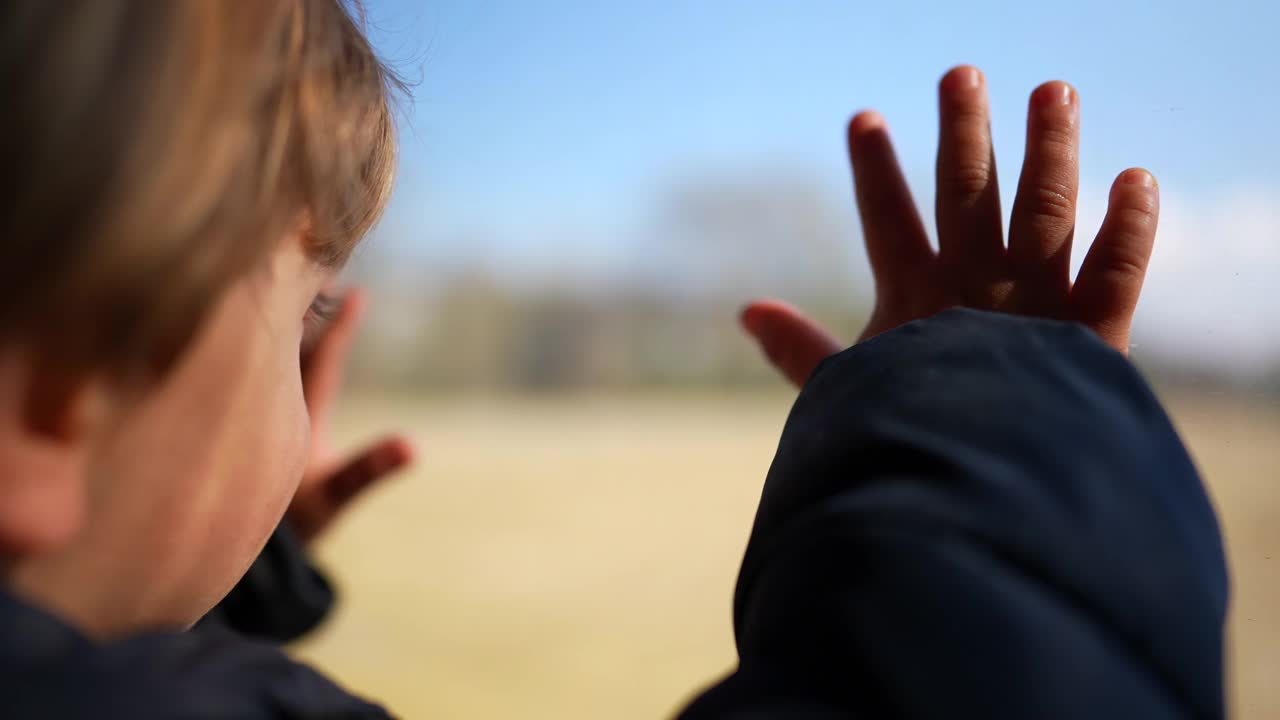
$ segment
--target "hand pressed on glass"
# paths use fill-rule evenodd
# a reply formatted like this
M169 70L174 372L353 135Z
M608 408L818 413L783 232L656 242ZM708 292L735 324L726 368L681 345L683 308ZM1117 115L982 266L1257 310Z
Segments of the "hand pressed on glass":
M360 494L413 462L413 448L407 439L399 435L388 435L355 454L341 457L332 447L329 436L329 419L332 404L341 383L343 367L366 303L364 290L353 287L340 298L333 319L322 330L313 347L307 348L302 359L302 381L310 423L310 451L303 478L288 510L288 518L304 541L309 541L325 531L336 517Z
M950 307L961 306L1081 322L1122 353L1127 351L1130 327L1153 245L1159 209L1159 191L1153 175L1138 167L1123 171L1112 186L1107 214L1073 284L1069 272L1078 185L1079 97L1071 86L1058 80L1043 84L1031 94L1028 113L1026 153L1013 209L1006 247L983 74L975 67L958 66L946 74L939 85L940 139L938 152L936 217L939 249L932 248L893 151L884 119L871 109L855 115L848 128L848 142L859 212L876 286L874 312L858 341ZM751 302L741 320L772 362L790 381L801 385L818 362L844 345L796 309L777 300Z

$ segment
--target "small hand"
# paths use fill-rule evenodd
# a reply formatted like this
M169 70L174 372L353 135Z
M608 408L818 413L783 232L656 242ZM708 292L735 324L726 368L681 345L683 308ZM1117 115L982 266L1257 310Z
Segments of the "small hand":
M304 541L310 541L325 530L339 513L357 496L378 482L412 462L413 449L406 439L397 435L387 436L354 455L341 457L334 451L329 439L329 419L332 403L340 386L343 367L366 302L364 292L357 288L349 290L341 299L335 316L311 349L302 357L302 381L311 427L311 450L303 479L286 515Z
M933 250L898 164L882 117L874 111L860 112L849 125L848 140L859 211L876 286L875 308L858 341L948 308L959 306L1081 322L1120 352L1127 352L1131 323L1151 253L1158 218L1159 194L1153 175L1137 167L1122 172L1112 186L1107 214L1073 285L1069 268L1078 188L1079 102L1074 88L1060 81L1044 83L1031 94L1026 150L1006 248L983 75L976 67L958 66L945 75L940 84L940 141L937 162L936 219L940 249ZM833 336L797 310L777 301L752 302L744 311L741 322L787 379L801 386L819 361L843 347Z

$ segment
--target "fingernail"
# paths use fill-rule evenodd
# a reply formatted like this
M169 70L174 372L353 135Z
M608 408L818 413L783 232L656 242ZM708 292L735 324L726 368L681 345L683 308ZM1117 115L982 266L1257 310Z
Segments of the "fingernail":
M965 65L954 68L945 75L942 81L943 91L949 94L961 92L978 88L982 83L982 74L978 69L972 66Z
M882 115L877 111L868 109L860 112L855 115L850 124L850 130L852 134L861 134L874 129L882 129L885 125L885 121Z
M1144 169L1134 168L1124 172L1121 177L1121 182L1125 184L1137 185L1148 188L1152 188L1156 187L1156 181L1153 175Z
M1075 93L1070 85L1064 82L1050 82L1038 87L1032 96L1037 105L1046 106L1070 106L1073 102Z

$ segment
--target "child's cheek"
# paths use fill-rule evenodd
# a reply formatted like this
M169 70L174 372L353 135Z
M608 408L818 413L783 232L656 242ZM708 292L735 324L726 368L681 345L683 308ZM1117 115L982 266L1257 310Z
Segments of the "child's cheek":
M270 488L272 506L276 509L268 524L273 529L286 510L305 472L310 448L310 422L306 407L296 360L291 359L285 363L284 374L274 387L276 411L268 415L273 418L272 426L262 428L263 436L269 439L260 449L263 457L261 467L268 470L268 476L257 478L261 488Z
M284 485L283 491L286 505L292 498L304 476L310 451L310 421L301 390L300 385L291 403L292 407L286 426L288 430L281 442L282 456L287 457L290 461L281 479Z

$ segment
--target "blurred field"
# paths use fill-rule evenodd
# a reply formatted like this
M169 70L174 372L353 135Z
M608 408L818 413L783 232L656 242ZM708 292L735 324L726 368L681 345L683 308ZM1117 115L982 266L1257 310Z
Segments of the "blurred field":
M667 716L695 691L729 668L734 660L729 613L732 586L760 488L792 397L780 394L670 394L587 397L427 399L360 397L347 401L340 423L341 437L355 444L385 429L409 429L423 451L420 465L359 507L319 550L344 591L341 609L324 628L294 651L361 693L379 699L405 718L654 718ZM1168 397L1179 425L1208 479L1227 531L1234 566L1233 653L1236 716L1249 720L1280 716L1280 631L1279 524L1280 407L1202 395Z

